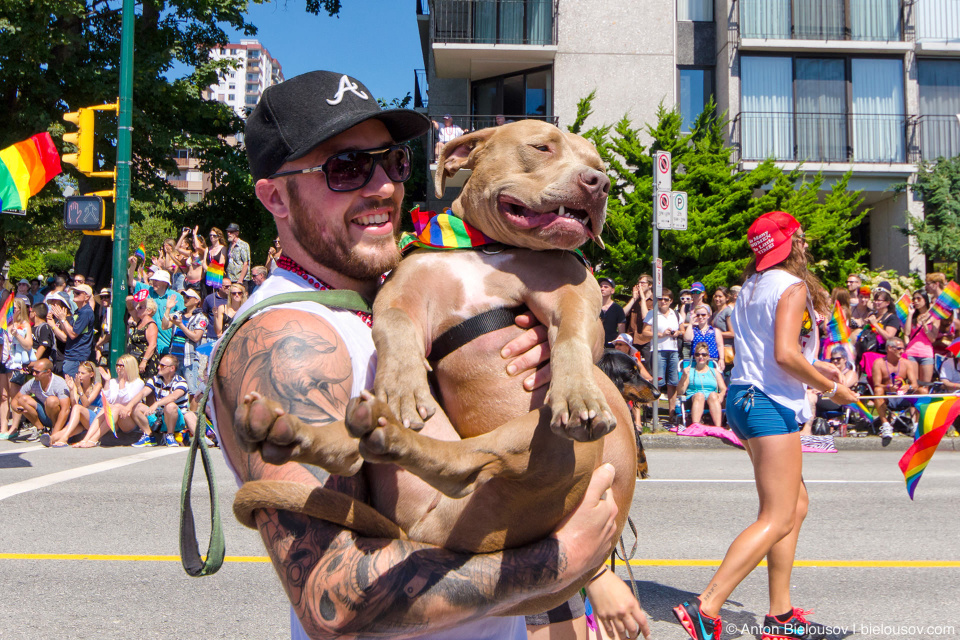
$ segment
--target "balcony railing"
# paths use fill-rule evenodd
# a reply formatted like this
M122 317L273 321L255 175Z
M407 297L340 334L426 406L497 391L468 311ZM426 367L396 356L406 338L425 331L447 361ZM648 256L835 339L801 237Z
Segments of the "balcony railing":
M903 40L903 10L900 0L740 0L740 19L739 30L742 38L877 41L887 42Z
M555 45L557 41L557 24L553 0L434 0L431 23L433 43L497 44L514 45Z
M952 158L960 155L960 123L956 115L928 115L917 117L917 125L920 148L920 157L926 161L936 161L939 157Z
M941 43L960 42L960 4L954 0L919 0L915 3L916 29L916 40L921 43L932 42Z
M424 108L428 107L428 81L426 71L425 69L415 69L415 76L414 108Z
M778 161L825 163L881 163L886 164L907 162L907 144L908 124L912 125L911 119L904 115L837 113L762 113L742 112L734 119L732 140L741 161L761 161L771 158Z
M465 133L499 125L497 121L497 116L485 115L452 115L453 124ZM558 116L503 115L504 122L509 122L528 119L541 120L554 125L558 125ZM436 127L431 127L428 133L428 148L430 152L431 162L436 162L437 145L441 137ZM440 116L435 114L430 116L432 120L438 123L443 128L443 121ZM444 137L444 143L449 141Z

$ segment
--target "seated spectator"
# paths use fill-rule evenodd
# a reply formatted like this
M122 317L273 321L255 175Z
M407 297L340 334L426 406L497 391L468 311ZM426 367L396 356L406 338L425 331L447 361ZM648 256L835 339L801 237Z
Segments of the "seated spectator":
M945 391L950 392L960 392L960 353L956 356L950 354L951 358L944 360L940 370L940 380Z
M13 410L12 400L26 382L30 371L30 364L38 359L33 343L32 331L26 305L20 298L14 298L13 302L14 316L7 330L0 329L2 340L0 359L3 363L2 381L0 379L0 393L5 395L0 407L0 440L11 440L17 436L22 415ZM8 405L12 418L8 428L6 417Z
M70 391L72 406L69 418L65 427L59 434L51 436L49 446L56 448L66 447L70 438L81 430L88 430L102 411L103 405L101 395L102 385L95 363L88 361L81 364L75 379L67 377L65 380Z
M117 379L112 379L108 369L104 367L98 368L103 386L103 395L110 405L115 425L120 432L128 433L138 428L132 417L135 408L140 401L140 394L144 387L144 382L140 379L137 360L129 354L124 354L118 358L116 365ZM101 411L93 420L81 441L72 445L76 448L87 448L99 446L100 440L110 429L105 414Z
M100 307L97 319L97 323L99 328L97 341L94 347L94 361L98 367L103 366L109 366L110 347L111 337L111 315L112 311L111 307L112 291L107 288L102 288L99 294Z
M859 375L851 359L851 355L844 345L836 343L830 348L828 361L835 369L839 378L838 383L850 389L854 389L859 382ZM801 435L812 435L812 426L814 418L822 412L838 412L843 408L831 399L824 399L821 392L807 388L807 400L810 406L814 408L814 416L806 423L801 431ZM820 363L816 363L818 367L828 378L832 378L831 371Z
M34 427L34 432L27 437L29 441L40 440L42 434L44 446L49 446L51 435L57 435L64 427L69 417L71 407L70 392L63 378L53 373L52 364L48 359L42 359L30 364L29 371L35 378L23 386L13 400L14 411L23 414Z
M712 314L709 306L702 302L694 307L690 314L691 322L684 327L683 339L690 344L693 350L700 344L706 344L709 350L710 358L720 363L723 356L724 350L724 340L720 331L709 325L710 318Z
M138 360L140 376L149 378L156 374L160 356L157 352L159 330L154 319L156 312L156 301L149 297L144 300L136 303L131 311L131 315L134 325L131 330L128 341L128 352Z
M158 374L146 381L146 385L139 395L139 400L143 400L152 393L155 399L151 404L138 403L134 409L133 418L144 435L132 446L137 447L160 446L164 444L168 446L178 446L174 435L186 428L193 434L196 426L196 415L188 411L188 396L186 379L176 374L178 363L176 358L168 354L161 358Z
M235 283L230 286L228 293L229 298L226 304L216 307L215 317L217 337L219 338L228 328L239 309L247 299L247 292L245 287L239 283Z
M712 421L715 426L722 426L722 408L727 388L719 369L710 365L711 357L707 343L703 342L694 345L694 365L684 368L677 390L677 394L689 396L691 403L691 420L693 425L701 423L705 405L709 410Z
M200 386L200 358L195 349L203 342L207 326L207 318L199 308L200 298L198 293L192 289L186 289L183 294L186 306L184 312L165 315L163 320L164 328L173 325L174 329L171 344L170 354L178 359L178 367L177 374L185 378L188 385L188 393L192 402L201 391Z
M892 295L892 290L888 282L884 281L877 285L873 294L873 310L864 320L864 325L856 337L859 351L867 351L882 352L887 341L897 335L901 327L900 322L892 308L894 301Z
M919 365L919 378L922 383L929 383L934 379L935 363L934 341L936 341L939 334L940 323L938 319L930 313L930 302L927 292L922 289L915 292L912 297L912 304L905 323L903 332L907 340L907 345L902 355Z
M920 388L918 382L918 364L900 356L904 349L903 340L898 337L892 337L887 341L886 357L878 359L874 362L871 377L874 395L881 396L905 395L917 392ZM881 424L880 431L883 446L888 445L893 435L893 429L888 419L888 408L896 409L909 405L909 401L892 398L887 400L879 398L874 401ZM915 431L919 414L916 409L911 406L912 431Z

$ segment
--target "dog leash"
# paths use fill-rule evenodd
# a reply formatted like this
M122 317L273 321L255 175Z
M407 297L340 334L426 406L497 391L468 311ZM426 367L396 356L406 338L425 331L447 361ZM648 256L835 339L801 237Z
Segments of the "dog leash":
M225 547L216 482L208 449L204 440L205 428L194 435L185 467L181 490L180 523L180 551L182 565L189 576L197 577L215 574L222 565L225 553ZM251 495L251 507L237 515L248 526L253 525L253 510L279 504L292 510L302 509L304 513L342 524L339 520L347 520L349 528L369 526L375 531L389 531L400 528L363 503L347 498L352 504L344 503L342 494L318 487L307 495L295 492L296 483L253 481L243 486L265 482L258 494L251 488L243 495ZM291 292L270 297L253 305L235 318L217 346L212 358L208 383L198 408L198 415L205 427L208 423L205 410L219 366L227 345L242 325L256 313L273 306L298 302L312 302L330 307L370 313L370 304L356 292L349 290ZM201 458L208 486L210 502L210 537L206 557L200 556L191 499L193 476L198 451ZM291 497L283 501L282 496L292 490ZM391 537L400 537L401 532Z
M641 605L639 592L633 572L629 560L634 558L638 547L639 540L638 531L632 519L628 515L627 522L634 537L634 542L629 555L626 552L623 534L619 539L618 545L621 552L618 554L616 546L611 554L610 563L611 571L615 572L615 568L616 560L619 555L623 561L627 569L630 579L631 589L637 601Z

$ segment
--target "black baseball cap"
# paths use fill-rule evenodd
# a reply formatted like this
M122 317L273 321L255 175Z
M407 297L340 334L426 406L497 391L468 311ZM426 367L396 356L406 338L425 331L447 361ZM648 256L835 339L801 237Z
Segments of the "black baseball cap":
M430 126L429 118L415 111L407 109L381 110L377 100L363 84L348 75L327 71L312 71L271 86L264 90L259 102L246 121L244 140L251 173L255 181L277 172L284 163L301 158L323 142L369 119L377 119L384 123L395 143L404 142L425 134Z

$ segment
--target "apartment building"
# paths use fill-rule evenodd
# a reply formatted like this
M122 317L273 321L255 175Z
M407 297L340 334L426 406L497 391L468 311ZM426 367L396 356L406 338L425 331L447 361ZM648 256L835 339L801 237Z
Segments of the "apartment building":
M233 43L211 49L211 58L218 60L226 58L236 61L239 66L224 73L219 83L211 85L203 92L204 98L219 101L232 107L239 117L245 117L256 105L265 88L283 81L283 74L281 64L270 55L268 50L256 39L244 39L237 43Z
M861 241L870 248L871 267L923 272L924 258L896 227L907 227L906 212L922 216L922 205L910 191L895 193L891 186L914 180L917 161L960 154L960 0L634 0L578 2L574 0L430 0L418 0L417 9L425 67L416 80L417 102L434 121L449 113L464 130L490 125L497 113L509 119L536 117L564 126L575 118L577 101L595 89L597 93L590 122L612 124L626 113L635 123L652 122L658 105L678 106L688 126L713 94L730 121L728 135L741 169L749 170L771 156L782 168L824 173L828 187L846 172L853 171L851 189L862 189L870 213L861 231ZM456 195L450 188L441 200L428 193L428 207L444 206Z

